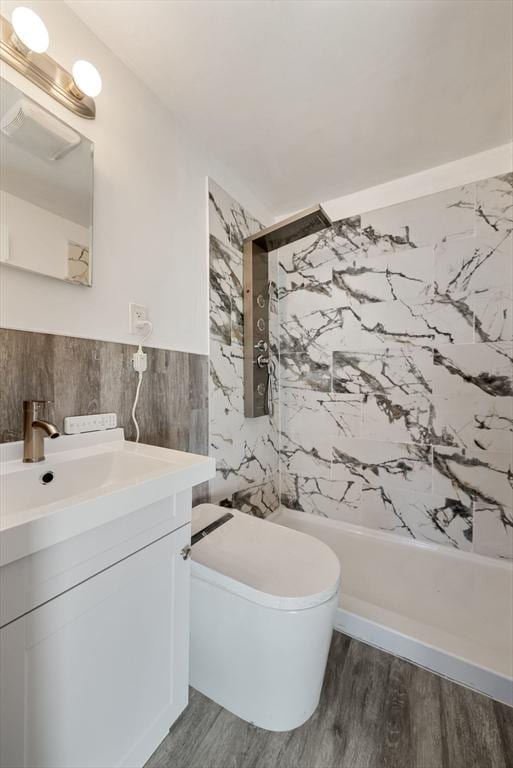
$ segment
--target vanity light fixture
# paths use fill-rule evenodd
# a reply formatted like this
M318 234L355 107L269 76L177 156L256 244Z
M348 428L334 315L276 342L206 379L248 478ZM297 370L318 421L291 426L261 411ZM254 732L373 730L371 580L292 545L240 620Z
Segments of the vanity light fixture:
M22 52L26 54L32 51L39 53L45 53L49 45L49 36L47 28L41 18L32 10L26 7L21 6L15 8L11 16L12 25L14 29L14 34L12 40L13 44Z
M77 60L72 67L73 81L73 86L78 93L78 97L81 98L86 95L92 98L96 97L102 91L102 82L100 74L93 64L85 60Z
M96 109L94 98L101 92L102 86L101 76L92 63L83 60L76 61L71 74L45 53L49 44L49 33L43 21L31 8L20 6L14 9L11 17L12 23L0 15L0 58L19 72L63 105L79 116L89 119L95 119Z

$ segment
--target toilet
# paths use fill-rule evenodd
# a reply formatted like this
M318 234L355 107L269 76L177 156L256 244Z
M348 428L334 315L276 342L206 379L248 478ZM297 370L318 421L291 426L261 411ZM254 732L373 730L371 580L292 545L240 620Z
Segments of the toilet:
M301 725L312 715L318 705L331 639L340 581L340 566L337 558L330 548L313 537L243 513L211 504L203 504L193 509L193 536L227 513L234 516L192 545L190 680L193 687L237 716L259 727L273 731L288 731Z

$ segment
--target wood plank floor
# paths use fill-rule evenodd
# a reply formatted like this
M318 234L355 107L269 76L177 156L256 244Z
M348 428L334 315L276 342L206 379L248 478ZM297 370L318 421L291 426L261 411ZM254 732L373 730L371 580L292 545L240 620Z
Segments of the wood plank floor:
M145 768L513 768L513 709L444 679L386 653L335 632L333 638L320 705L310 720L298 729L284 733L273 733L259 729L243 721L192 689L188 707L148 762Z

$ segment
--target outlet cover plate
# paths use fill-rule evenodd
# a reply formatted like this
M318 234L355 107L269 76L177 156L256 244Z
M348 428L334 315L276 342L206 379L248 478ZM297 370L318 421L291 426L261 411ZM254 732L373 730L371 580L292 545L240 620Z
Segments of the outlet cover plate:
M140 333L140 329L137 324L142 321L147 319L147 307L144 305L132 303L129 303L129 333L133 334Z

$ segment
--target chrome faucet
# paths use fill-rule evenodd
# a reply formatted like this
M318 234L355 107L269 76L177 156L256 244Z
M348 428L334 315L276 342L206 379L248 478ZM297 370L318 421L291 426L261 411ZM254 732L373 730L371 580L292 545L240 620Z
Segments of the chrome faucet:
M24 430L24 445L23 462L37 462L44 461L45 457L44 452L44 437L56 438L60 436L60 432L55 425L40 418L41 411L48 401L26 400L23 404Z

